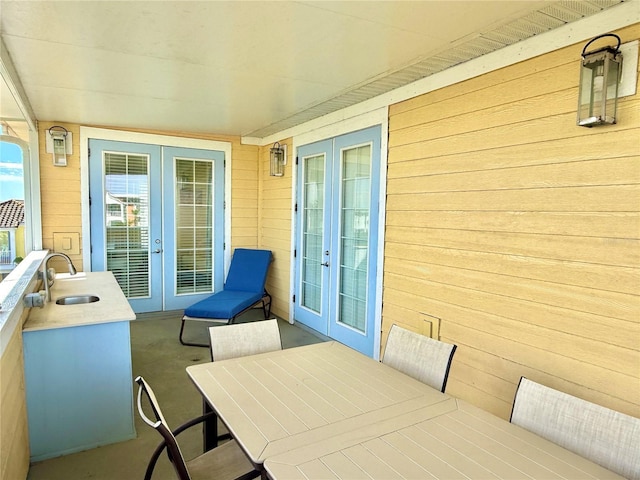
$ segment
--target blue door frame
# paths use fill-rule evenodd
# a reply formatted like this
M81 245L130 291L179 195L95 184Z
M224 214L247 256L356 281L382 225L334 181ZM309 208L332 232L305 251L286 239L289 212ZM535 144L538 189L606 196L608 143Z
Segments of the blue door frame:
M298 182L297 187L295 286L294 319L367 355L374 356L377 271L381 126L377 126L299 147L297 153Z
M104 271L110 265L133 309L137 313L155 311L182 309L222 288L224 280L224 152L218 151L91 139L89 143L90 150L89 165L91 232L91 268L95 271ZM212 228L203 235L195 235L194 248L199 248L203 239L211 243L212 259L201 262L206 267L190 271L180 255L181 250L178 217L181 211L194 211L196 207L206 207L198 200L193 200L191 205L186 204L176 192L178 188L193 188L202 192L208 186L193 179L186 183L177 181L176 166L179 160L196 163L206 167L210 164L211 180L207 197L211 207L209 219ZM119 162L136 163L126 174L105 175L109 158ZM199 278L208 278L210 283L205 289L186 291L183 287L189 274L195 284ZM130 268L132 257L140 261L137 268ZM140 281L141 287L132 288L134 276ZM135 202L146 202L144 207L135 211ZM120 203L121 219L114 215ZM132 252L132 243L138 243Z

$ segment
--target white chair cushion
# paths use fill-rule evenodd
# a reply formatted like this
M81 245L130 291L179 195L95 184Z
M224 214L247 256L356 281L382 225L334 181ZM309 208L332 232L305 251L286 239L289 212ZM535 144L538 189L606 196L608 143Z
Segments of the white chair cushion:
M219 326L209 328L211 352L213 361L217 361L221 360L274 351L282 349L279 329L277 319L270 319L268 320Z
M382 362L410 376L439 390L444 391L451 361L456 348L455 345L445 343L408 330L394 324L391 328L386 344Z
M516 395L510 422L516 424L630 479L640 480L640 419L603 407L542 385L522 377Z

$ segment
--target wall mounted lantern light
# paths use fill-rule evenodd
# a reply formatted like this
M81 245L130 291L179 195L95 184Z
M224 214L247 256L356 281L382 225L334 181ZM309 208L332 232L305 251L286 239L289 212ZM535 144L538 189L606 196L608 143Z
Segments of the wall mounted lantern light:
M67 154L72 154L72 144L71 133L66 128L59 126L52 126L48 131L49 135L46 139L46 152L53 154L53 166L67 166Z
M614 34L608 33L592 38L584 47L582 53L582 61L580 79L577 125L589 127L600 125L616 123L616 113L619 83L622 67L622 55L620 51L620 37ZM595 41L605 37L614 37L617 41L617 47L606 46L590 52L586 52L587 48Z
M273 146L270 150L270 176L284 176L284 167L286 164L286 154L285 149L278 143L280 142L275 142Z

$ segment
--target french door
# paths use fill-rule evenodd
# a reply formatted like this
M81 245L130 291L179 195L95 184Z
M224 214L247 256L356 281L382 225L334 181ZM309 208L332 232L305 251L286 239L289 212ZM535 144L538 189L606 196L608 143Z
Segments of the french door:
M90 159L91 268L95 271L111 270L135 312L143 312L182 309L222 288L224 271L223 261L224 215L224 152L101 140L89 140Z
M296 320L369 356L373 355L374 340L377 249L379 187L380 169L380 127L373 127L364 130L303 146L298 149L298 176L296 226L296 296L294 306L294 316Z

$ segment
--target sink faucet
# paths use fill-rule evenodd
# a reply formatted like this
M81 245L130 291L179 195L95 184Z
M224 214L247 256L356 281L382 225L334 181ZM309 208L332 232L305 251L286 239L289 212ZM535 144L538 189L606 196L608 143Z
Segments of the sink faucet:
M66 254L54 252L47 255L44 260L43 265L43 279L45 290L46 301L51 301L51 288L53 285L55 280L55 276L51 279L51 283L49 283L48 267L47 266L49 259L55 256L59 256L64 258L67 262L70 275L75 275L77 271L70 258Z

